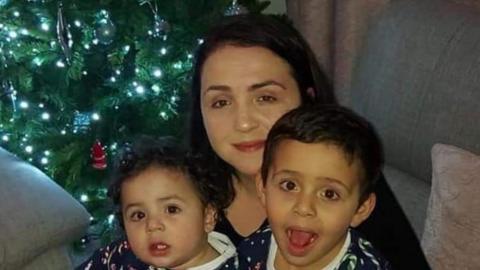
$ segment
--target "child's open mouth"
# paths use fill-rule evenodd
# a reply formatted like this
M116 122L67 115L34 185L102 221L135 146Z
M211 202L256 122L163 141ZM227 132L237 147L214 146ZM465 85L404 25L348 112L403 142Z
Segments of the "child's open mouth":
M288 246L288 250L291 255L296 256L302 256L306 255L312 246L315 241L318 237L318 234L308 231L298 229L294 228L287 228Z
M151 243L149 246L149 251L152 256L164 256L168 253L170 246L164 243L160 242L156 243Z

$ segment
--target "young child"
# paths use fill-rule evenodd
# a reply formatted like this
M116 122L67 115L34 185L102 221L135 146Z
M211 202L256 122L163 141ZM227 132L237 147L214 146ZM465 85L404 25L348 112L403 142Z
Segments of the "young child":
M383 155L381 143L372 126L366 121L345 107L325 106L301 107L290 112L277 121L270 131L266 143L261 173L257 178L259 194L266 209L269 222L271 227L255 233L241 244L238 249L240 254L245 256L249 262L249 269L289 270L294 269L390 269L389 263L374 249L370 243L359 236L352 227L356 227L368 218L374 207L376 199L373 189L383 165Z
M167 140L157 141L148 137L144 137L132 145L127 145L121 152L114 170L113 182L109 190L109 195L118 209L119 222L126 232L127 240L118 241L95 252L93 256L77 269L138 269L209 269L238 269L238 260L235 247L225 235L212 231L215 225L217 212L226 206L225 198L209 182L208 177L210 172L201 160L179 150ZM138 258L127 256L130 248Z

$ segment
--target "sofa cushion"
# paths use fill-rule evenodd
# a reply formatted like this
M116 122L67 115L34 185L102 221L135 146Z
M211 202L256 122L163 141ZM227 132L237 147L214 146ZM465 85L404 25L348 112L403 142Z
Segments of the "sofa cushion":
M394 194L405 213L416 234L417 238L420 240L422 236L423 232L426 213L430 191L430 186L429 184L393 167L386 165L384 169L385 180L386 179Z
M27 163L20 160L0 147L0 263L1 269L19 269L41 254L53 248L57 248L80 237L84 233L89 222L89 215L83 206L68 193L38 169Z
M431 178L430 150L434 143L441 142L455 145L474 151L480 152L480 127L478 120L480 113L480 93L479 88L480 60L480 10L442 0L404 0L392 2L371 27L360 57L355 65L351 91L352 108L373 122L384 142L387 163L415 177L429 182Z
M422 242L422 246L429 262L433 269L480 269L480 219L480 156L453 146L436 143L432 150L433 175L432 180L432 190L428 206L426 223Z

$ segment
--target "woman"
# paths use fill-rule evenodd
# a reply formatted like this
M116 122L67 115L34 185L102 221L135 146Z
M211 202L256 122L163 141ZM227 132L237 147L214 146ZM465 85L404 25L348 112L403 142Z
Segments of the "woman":
M304 104L321 104L337 103L333 91L307 43L293 27L274 17L253 15L242 15L228 18L209 32L197 52L193 71L190 143L192 148L208 156L222 177L214 180L217 185L223 186L232 202L223 214L222 219L217 225L216 230L227 234L235 244L266 224L266 215L256 195L254 176L259 169L262 161L263 144L268 132L275 121L287 111ZM368 221L358 228L391 262L394 269L429 269L426 261L411 227L383 177L377 185L377 208Z

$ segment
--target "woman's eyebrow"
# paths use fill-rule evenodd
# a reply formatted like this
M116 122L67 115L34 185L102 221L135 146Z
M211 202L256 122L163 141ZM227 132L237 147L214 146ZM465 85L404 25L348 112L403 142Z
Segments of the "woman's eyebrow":
M286 89L286 87L281 83L277 81L273 80L266 80L266 81L254 84L249 87L249 90L253 90L252 91L263 87L272 85L277 86L283 89Z

